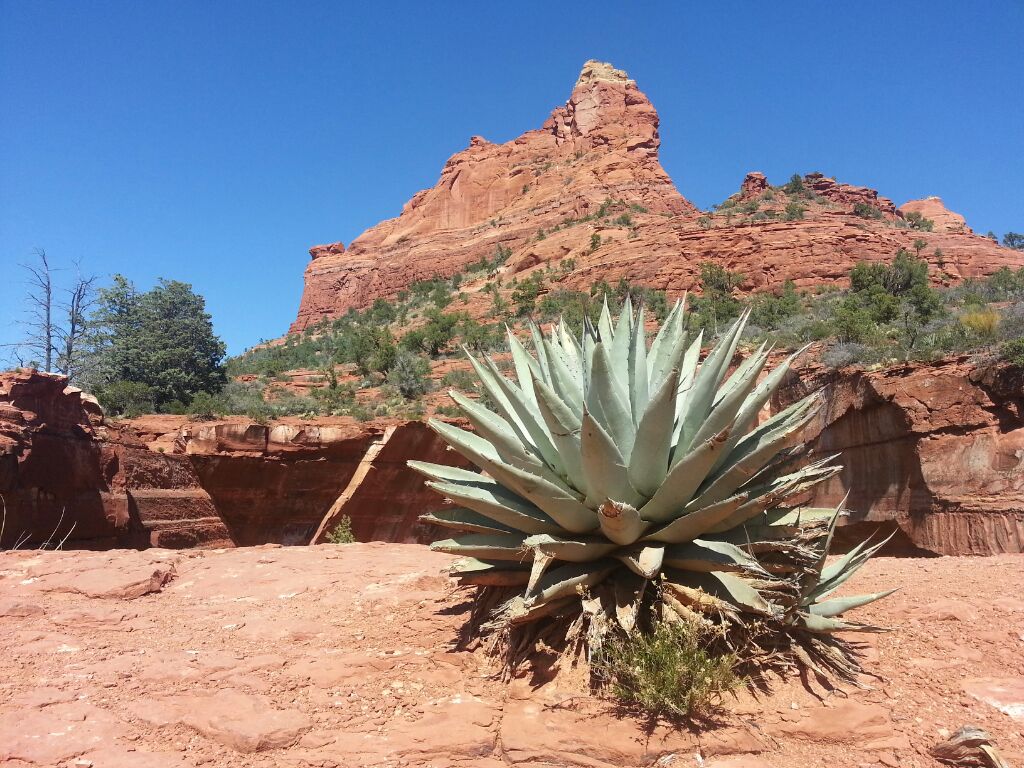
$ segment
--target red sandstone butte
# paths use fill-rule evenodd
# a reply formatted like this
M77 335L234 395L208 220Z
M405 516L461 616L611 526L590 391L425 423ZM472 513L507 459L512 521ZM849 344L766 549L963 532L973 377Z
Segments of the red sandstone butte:
M507 277L571 258L574 267L560 280L563 288L588 288L596 281L624 278L677 295L695 285L701 262L710 260L746 276L742 290L770 289L792 279L799 288L844 281L858 260L890 260L899 248L911 249L918 238L926 243L920 254L930 262L936 282L948 283L989 274L1003 266L1024 267L1024 255L973 234L960 215L947 211L938 198L910 202L899 208L870 188L839 182L818 172L802 176L805 195L791 197L757 171L747 175L740 192L715 211L701 213L680 194L659 162L659 116L649 99L626 74L606 63L587 61L566 104L555 109L541 127L500 145L477 136L446 162L435 187L415 193L397 217L379 223L356 238L347 249L340 242L311 248L303 295L291 332L369 305L378 297L391 297L415 280L450 276L484 257L492 257L499 245L512 251L510 259L498 272ZM935 223L932 233L909 228L904 215L916 211ZM470 313L479 309L472 299L481 286L464 283ZM803 218L786 220L787 203L803 206ZM594 234L601 238L599 248L590 247ZM597 218L605 200L613 203Z

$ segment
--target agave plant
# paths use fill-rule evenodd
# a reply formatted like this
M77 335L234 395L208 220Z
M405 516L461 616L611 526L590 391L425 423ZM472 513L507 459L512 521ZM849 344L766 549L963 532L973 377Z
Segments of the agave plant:
M825 559L839 510L794 509L791 502L808 488L840 471L829 456L796 467L791 459L803 428L814 417L821 400L813 394L761 421L761 411L788 372L796 354L765 374L770 349L762 345L729 373L747 317L743 314L701 362L702 333L689 334L684 300L676 303L648 348L643 306L635 314L628 298L615 323L605 303L596 327L587 319L579 339L561 321L546 334L531 326L533 355L511 331L507 333L516 377L506 377L492 359L469 357L491 409L455 391L449 393L473 428L472 432L432 419L429 425L455 450L483 472L415 461L408 463L455 506L420 518L457 532L456 537L435 542L432 549L461 556L451 570L460 583L482 589L478 605L488 607L482 630L498 634L521 633L520 650L549 625L584 627L591 651L608 631L635 631L649 614L666 621L700 621L745 634L744 643L766 657L794 659L849 679L858 669L845 644L830 637L835 631L874 628L842 621L843 612L883 596L827 599L877 548L863 545L829 566Z

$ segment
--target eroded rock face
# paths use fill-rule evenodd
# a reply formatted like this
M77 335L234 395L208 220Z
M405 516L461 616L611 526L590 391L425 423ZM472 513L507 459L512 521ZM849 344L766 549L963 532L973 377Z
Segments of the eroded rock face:
M355 239L346 251L340 244L312 248L301 306L293 331L326 317L338 316L351 307L366 307L377 297L391 294L412 282L438 274L448 276L483 257L492 257L498 245L518 246L567 219L577 219L595 212L606 199L619 199L657 214L690 214L696 209L678 193L659 161L658 113L633 80L604 63L587 62L567 104L554 110L542 127L501 145L473 136L468 147L447 160L436 187L419 192L405 205L399 217L378 224Z
M95 399L69 386L65 377L25 370L0 374L0 492L7 508L2 546L57 546L94 548L152 546L178 547L231 545L230 535L187 457L150 450L130 432L105 423Z
M918 211L936 223L933 233L907 229L893 202L869 188L839 182L818 172L801 177L810 197L788 198L760 172L749 173L734 201L760 206L746 212L723 208L701 215L677 190L659 162L659 117L653 105L626 74L605 63L588 61L565 106L555 109L542 127L501 145L477 136L446 162L435 187L418 192L405 204L400 215L370 228L345 248L341 243L312 247L301 304L291 332L393 296L415 280L450 276L482 258L492 258L500 245L512 254L497 273L504 278L571 259L573 267L560 279L561 287L588 289L597 281L626 279L678 295L698 284L700 262L712 261L748 277L740 288L747 291L776 288L789 279L801 287L845 282L858 260L888 261L919 238L927 243L920 255L930 261L936 281L950 282L990 274L1002 266L1024 267L1024 255L972 234L960 216L946 210L937 197L907 203L900 212ZM469 310L482 315L489 302L477 302L480 285L464 284ZM803 209L802 218L786 220L786 203L794 202ZM617 202L602 210L603 201Z
M966 357L931 363L911 364L879 371L802 369L778 395L775 406L784 406L809 391L822 386L826 405L807 435L817 455L841 453L844 472L816 488L811 502L818 506L836 505L849 493L848 507L853 513L848 522L850 538L861 538L880 523L897 531L894 547L943 554L986 554L1024 551L1024 371L1007 366L976 369Z

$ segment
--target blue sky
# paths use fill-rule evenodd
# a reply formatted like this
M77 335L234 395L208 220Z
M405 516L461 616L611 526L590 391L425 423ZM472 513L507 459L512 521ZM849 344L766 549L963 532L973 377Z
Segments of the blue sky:
M978 231L1024 231L1024 2L699 3L669 2L506 3L176 2L62 2L0 0L0 343L17 338L24 286L17 265L41 246L61 265L80 259L88 271L104 276L120 271L145 288L161 276L190 282L206 297L217 328L232 352L285 331L298 305L309 245L351 239L378 221L396 215L410 195L435 183L444 161L477 134L502 142L541 124L551 109L564 102L585 59L605 59L630 72L661 113L662 162L683 194L704 208L735 192L745 172L757 169L779 184L795 172L821 171L845 181L871 186L897 201L938 194Z

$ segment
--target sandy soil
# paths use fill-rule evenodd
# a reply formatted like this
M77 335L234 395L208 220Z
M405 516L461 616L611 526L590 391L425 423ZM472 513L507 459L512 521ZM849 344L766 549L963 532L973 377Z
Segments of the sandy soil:
M931 559L877 559L852 581L848 591L874 591L899 584L898 594L860 611L857 618L896 628L892 633L869 637L864 647L870 688L817 698L795 681L780 683L768 697L740 696L716 725L695 733L660 726L651 731L578 688L578 675L524 677L506 685L492 678L486 658L453 647L469 606L463 594L453 592L441 572L449 558L414 545L362 544L308 548L265 547L224 551L0 552L0 647L6 662L0 682L0 766L182 767L187 766L414 766L496 768L500 766L706 766L758 768L937 765L926 750L965 723L987 729L1011 765L1020 765L1024 750L1024 556Z

